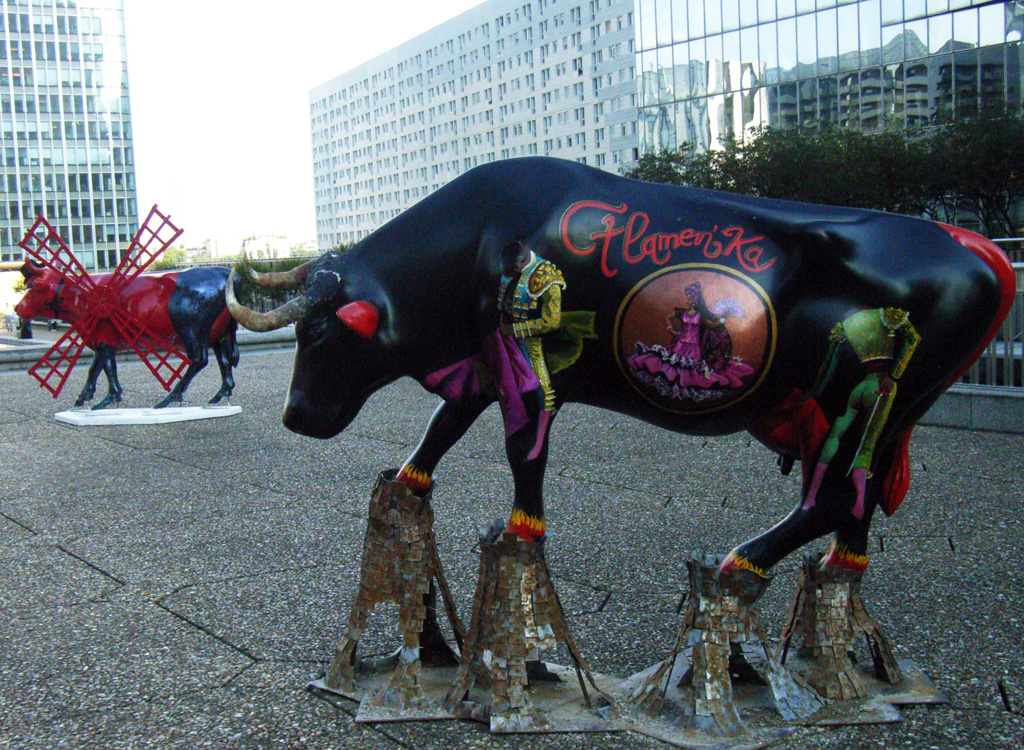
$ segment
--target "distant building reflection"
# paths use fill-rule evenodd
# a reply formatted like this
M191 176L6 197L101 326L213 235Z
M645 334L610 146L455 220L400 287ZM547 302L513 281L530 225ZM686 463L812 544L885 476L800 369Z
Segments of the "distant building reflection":
M893 5L890 1L832 2L818 0L815 11L801 14L798 0L793 17L781 18L786 1L766 21L763 7L740 0L739 10L732 22L725 11L718 17L689 20L689 28L668 33L644 21L644 15L672 6L672 23L686 20L680 0L639 0L641 49L638 113L642 152L674 149L687 141L700 150L713 148L758 126L812 130L831 125L873 132L889 127L919 127L947 117L967 117L992 104L1020 105L1024 54L1024 0L980 7L954 8L971 0L948 0L936 14L913 19L913 0ZM703 37L693 38L693 28L704 29ZM756 22L744 27L744 12ZM714 23L721 33L706 33Z

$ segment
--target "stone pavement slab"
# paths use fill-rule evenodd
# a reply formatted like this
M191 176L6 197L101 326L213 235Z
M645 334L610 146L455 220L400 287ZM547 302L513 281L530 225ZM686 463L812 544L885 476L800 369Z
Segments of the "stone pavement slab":
M244 351L234 400L244 411L232 419L133 427L74 427L53 422L52 413L69 407L86 374L80 367L57 402L23 372L0 372L0 662L0 748L438 748L650 748L666 746L638 735L489 736L479 724L456 722L356 725L354 703L329 703L303 689L326 665L356 591L367 503L378 471L398 466L417 442L438 401L404 380L374 396L345 434L324 442L292 435L279 422L291 364L291 351ZM1020 550L1024 534L1024 436L921 427L912 446L914 478L903 509L875 522L863 598L902 656L913 658L951 699L949 705L903 708L904 721L896 725L802 730L773 747L797 750L824 748L1010 748L1024 745L1024 572ZM555 421L546 490L550 533L547 556L578 645L593 670L628 676L663 658L675 638L686 588L685 557L692 551L724 552L782 519L797 501L798 479L779 475L771 453L743 434L710 439L675 435L611 413L569 404ZM439 467L434 504L439 552L464 619L476 585L476 528L510 512L512 487L496 408L485 413ZM779 564L760 610L769 632L779 635L797 582L795 556ZM131 406L152 406L163 393L141 363L118 364ZM381 605L362 644L368 653L397 645L395 607ZM207 368L192 385L190 404L202 403L218 386L217 368Z

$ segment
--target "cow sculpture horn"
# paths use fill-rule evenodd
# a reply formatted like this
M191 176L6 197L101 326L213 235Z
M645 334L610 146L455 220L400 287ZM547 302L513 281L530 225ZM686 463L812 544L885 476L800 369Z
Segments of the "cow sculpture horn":
M0 262L0 271L20 270L23 267L24 263L23 261L11 261L9 262Z
M288 290L298 288L305 280L315 260L310 260L288 271L280 272L258 272L251 268L249 260L247 256L242 259L246 275L255 285L267 290Z
M28 259L27 259L16 267L18 269L26 280L34 276L37 276L43 273L45 266Z
M261 313L247 308L239 303L235 297L233 288L235 276L235 272L232 268L225 291L226 304L231 314L238 323L247 329L256 332L265 332L280 329L299 320L310 306L306 296L301 295L289 301L268 313Z

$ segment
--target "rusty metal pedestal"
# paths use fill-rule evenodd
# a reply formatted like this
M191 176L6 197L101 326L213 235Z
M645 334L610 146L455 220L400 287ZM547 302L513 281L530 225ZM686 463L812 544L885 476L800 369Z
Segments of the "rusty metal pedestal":
M860 585L864 572L836 566L820 566L821 554L804 555L801 577L788 622L779 645L779 658L785 661L794 636L799 635L803 642L803 653L813 658L813 665L807 678L821 694L832 700L851 700L867 698L868 691L849 654L856 638L862 634L867 640L877 677L892 685L898 685L905 679L888 641L866 609L860 594Z
M444 704L454 715L488 721L493 733L532 732L621 731L625 728L610 721L615 713L610 700L597 683L575 646L543 555L543 543L526 541L511 533L505 533L492 542L482 537L480 571L470 626L462 650L460 665ZM566 645L571 655L582 696L562 681L530 683L527 662L539 662L541 653L553 649L558 641ZM558 670L568 679L568 671Z
M795 730L785 727L748 729L734 699L730 657L742 658L742 644L750 643L764 655L765 671L775 708L787 722L802 719L818 711L825 704L814 691L779 662L770 650L764 628L753 605L772 580L748 570L736 569L723 573L719 568L723 558L711 555L693 555L687 562L691 587L683 623L670 656L639 679L632 678L630 701L641 730L682 747L761 747ZM677 659L686 647L692 647L692 664L680 684L672 684L680 669ZM657 721L650 723L650 717L659 717L668 725L659 729ZM722 738L743 738L736 742Z
M420 498L404 483L393 480L397 472L390 470L379 475L371 499L368 525L364 543L360 586L345 629L323 679L312 683L315 687L362 701L356 720L367 721L449 718L449 714L426 699L422 690L420 652L421 636L427 616L425 597L433 592L435 579L440 589L448 616L457 640L461 640L463 628L445 579L435 543L430 493ZM357 685L357 673L371 668L355 663L356 647L376 604L393 600L398 606L403 645L392 662L395 666L387 683L367 693L365 686Z

